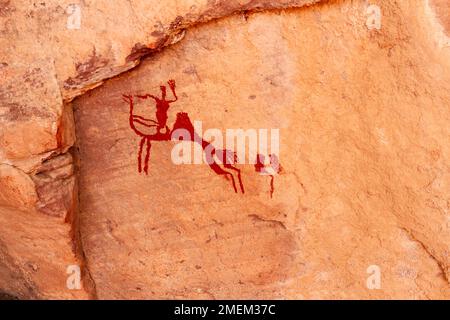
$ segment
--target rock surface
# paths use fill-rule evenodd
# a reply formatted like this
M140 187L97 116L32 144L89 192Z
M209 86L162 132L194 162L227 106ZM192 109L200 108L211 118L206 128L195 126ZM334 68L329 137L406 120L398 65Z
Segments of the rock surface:
M0 74L2 79L0 94L0 291L21 298L416 298L450 299L450 226L449 113L450 93L450 32L447 0L381 2L381 30L370 28L367 1L296 1L165 1L117 1L112 5L102 1L83 1L80 29L66 28L76 9L66 12L70 1L4 1L0 1ZM229 181L214 173L207 165L175 165L171 159L172 142L153 142L148 175L137 172L139 139L129 127L129 108L121 94L155 94L168 79L175 79L178 99L169 109L168 125L174 124L176 112L186 112L206 128L280 128L282 173L274 179L274 194L270 197L270 177L258 175L253 165L239 165L246 194L235 193ZM81 265L84 288L75 291L66 288L67 266ZM366 287L369 266L379 266L383 280L378 291ZM142 65L103 84L105 80L135 67L144 56Z
M26 253L18 251L11 255L4 253L5 275L0 277L2 285L6 291L22 298L83 298L96 296L94 284L90 282L89 269L84 267L83 251L79 243L76 178L72 174L71 164L53 168L57 172L47 172L49 161L55 164L67 162L67 154L75 141L74 123L69 101L86 91L102 84L102 81L135 67L142 57L182 39L184 29L195 24L246 10L257 10L311 5L315 0L266 1L209 1L199 0L182 2L176 1L125 0L115 1L113 6L109 1L84 1L74 6L73 1L62 0L31 1L27 0L0 0L0 162L1 166L0 185L0 215L3 221L0 237L8 250L17 239L8 235L23 220L28 223L20 226L24 233L24 245L35 248L32 253L40 257L38 268L47 275L52 275L53 281L47 281L47 276L28 271ZM81 291L67 290L67 266L83 265L84 286ZM26 294L23 288L32 287L35 294ZM48 225L44 232L39 228L46 220ZM58 259L48 259L48 251ZM7 280L14 274L16 281ZM9 269L21 270L7 273ZM59 246L54 240L62 241ZM61 155L62 159L53 160Z

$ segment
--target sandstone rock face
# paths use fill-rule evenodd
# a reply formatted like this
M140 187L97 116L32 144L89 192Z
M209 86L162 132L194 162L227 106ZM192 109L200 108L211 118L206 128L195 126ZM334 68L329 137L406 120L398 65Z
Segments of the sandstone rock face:
M433 8L431 8L435 14L435 15L439 21L441 23L445 33L448 34L450 29L450 12L448 9L448 1L442 0L434 0L430 2L432 3L428 3Z
M363 1L268 1L166 1L143 1L89 2L74 7L64 1L0 1L0 71L2 78L0 93L0 291L21 298L200 298L215 299L226 298L373 299L377 298L450 299L450 215L450 142L450 83L449 8L447 0L377 2L375 7ZM147 141L131 129L129 95L134 101L134 114L161 121L153 100L138 98L147 94L160 96L160 85L166 85L168 98L173 99L168 79L173 79L178 100L169 104L167 125L171 130L179 113L187 113L192 121L201 121L203 133L212 128L224 133L229 129L279 129L281 171L273 178L256 172L254 164L236 164L242 179L242 191L234 168L235 190L231 180L206 164L174 164L173 149L178 143L171 141L151 141L148 175L145 168ZM76 291L66 285L69 265L81 267L82 287ZM381 284L377 290L369 285L372 270L381 271ZM380 25L373 24L379 8Z
M0 162L1 166L0 187L0 214L3 221L0 238L5 244L5 248L14 247L18 232L14 233L14 226L22 230L24 250L33 250L33 254L39 257L39 273L29 271L26 252L3 253L6 267L0 288L21 298L80 298L95 297L95 284L91 282L88 267L84 265L84 255L79 240L77 205L77 185L69 153L75 141L73 114L68 102L78 95L101 84L105 80L136 66L142 57L182 39L184 29L194 24L229 15L239 11L299 7L317 2L313 0L267 1L185 1L165 1L131 0L115 1L113 6L110 1L84 1L77 5L68 0L34 1L20 0L16 1L0 0L0 7ZM68 290L66 283L68 267L82 265L83 290ZM32 287L35 294L27 294L24 288ZM46 223L48 228L41 230L40 226ZM9 281L14 274L15 281ZM49 276L54 281L46 281ZM15 237L8 236L11 231Z

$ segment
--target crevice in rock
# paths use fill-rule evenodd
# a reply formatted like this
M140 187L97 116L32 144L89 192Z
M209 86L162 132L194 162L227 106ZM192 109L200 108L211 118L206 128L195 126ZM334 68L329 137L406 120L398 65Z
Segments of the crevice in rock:
M252 3L258 1L252 1L245 7L225 15L209 18L206 16L195 23L187 25L182 24L183 18L179 17L170 25L168 34L159 34L160 39L153 47L144 45L137 43L126 59L126 63L133 63L133 66L126 68L120 72L108 78L101 79L99 83L92 85L88 90L84 91L79 95L75 96L70 99L63 102L64 104L63 111L73 113L73 108L71 108L70 101L77 97L85 94L103 84L105 80L112 79L118 77L124 73L129 72L139 66L141 61L161 51L165 48L182 40L188 27L193 27L201 24L205 24L213 20L221 19L233 15L240 14L244 14L246 19L253 13L264 11L271 11L283 9L276 6L269 8L258 8L250 9ZM83 269L83 280L85 287L94 299L98 299L95 280L90 272L88 259L84 251L83 247L81 231L79 227L79 202L80 196L78 186L78 174L81 163L77 151L76 146L70 149L74 163L74 176L76 180L75 203L75 208L73 212L72 223L74 250L75 254L80 259ZM282 222L274 220L265 220L254 214L252 218L256 220L274 225L286 230L286 226ZM317 4L321 0L311 0L308 4L289 7L285 8L297 8ZM69 117L73 120L73 116ZM95 57L95 50L93 54ZM73 127L76 127L74 123ZM75 131L75 137L77 136Z
M95 47L89 60L84 63L77 64L77 70L81 70L76 77L71 77L64 82L64 89L67 89L66 95L63 99L65 103L69 102L83 94L102 85L106 80L114 78L137 67L142 60L183 39L185 32L190 28L205 24L212 21L225 18L239 14L243 14L247 20L249 15L254 13L303 8L335 1L333 0L295 0L287 3L271 2L263 0L253 0L244 5L234 3L230 4L225 1L208 0L209 9L198 16L189 13L184 16L178 16L167 26L162 26L160 30L155 30L151 34L157 37L157 40L147 45L137 42L124 62L122 66L108 68L107 64L101 57L97 57ZM87 80L92 78L94 81Z
M446 270L446 265L437 258L423 242L416 237L415 236L412 231L404 227L398 227L402 230L408 235L411 240L419 244L421 247L427 254L437 265L441 271L442 275L442 276L446 282L450 284L449 277Z
M98 299L96 284L89 267L89 262L84 250L80 226L80 200L80 190L78 186L78 175L80 163L77 148L76 146L72 148L71 147L70 152L73 158L74 164L74 175L76 179L74 194L75 199L74 204L73 215L70 222L71 224L72 239L74 248L74 253L78 258L81 264L82 274L83 287L90 295L92 299Z
M78 94L65 100L63 112L73 112L69 106L68 102L92 89L101 85L105 80L121 76L125 72L133 70L139 63L143 59L150 56L179 41L183 38L186 29L214 20L228 17L237 14L243 14L246 21L251 13L265 11L280 10L280 7L292 8L297 6L290 4L260 4L266 2L261 0L253 0L237 10L234 2L218 1L207 1L212 6L205 12L198 17L184 16L179 16L162 31L154 31L156 36L159 40L150 45L138 43L134 46L123 65L116 67L108 67L102 57L96 57L95 50L92 59L85 63L78 64L77 72L83 75L79 78L75 77L67 79L66 83L78 90ZM73 251L81 262L83 271L83 278L86 287L93 297L97 298L96 284L90 273L88 258L84 252L79 222L80 217L79 210L79 191L75 180L75 185L70 193L69 197L73 197L73 206L66 218L65 222L70 224L72 231ZM77 153L73 150L59 149L45 153L48 157L39 160L39 166L31 171L17 168L30 176L34 175L40 177L48 171L41 168L46 166L48 161L60 157L64 157L69 153ZM414 241L418 242L429 256L437 263L442 272L444 279L449 283L449 278L446 272L447 266L438 260L435 253L413 235L412 231L403 228ZM285 224L281 221L265 219L255 214L248 217L274 227L286 229ZM77 180L79 169L79 158L72 175ZM307 191L296 174L293 174L302 187L306 195ZM302 4L297 7L308 6L318 1L311 0L308 4ZM56 180L59 180L58 170L63 167L55 167L56 173ZM58 130L58 142L62 131ZM131 0L129 6L133 6ZM300 3L303 1L292 1ZM97 58L101 60L95 62Z
M256 214L253 214L249 215L249 217L256 221L260 222L267 223L273 226L279 227L283 229L287 230L287 229L284 223L278 220L265 219L261 217Z
M41 212L45 214L64 218L66 215L70 215L74 200L70 193L73 188L74 182L72 157L69 153L65 153L44 161L32 178L36 186L36 190L38 195L39 201L36 208Z

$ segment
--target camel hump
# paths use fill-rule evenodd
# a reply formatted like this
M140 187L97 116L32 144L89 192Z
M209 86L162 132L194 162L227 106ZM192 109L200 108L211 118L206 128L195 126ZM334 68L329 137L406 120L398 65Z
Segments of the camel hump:
M173 130L181 129L185 129L189 131L193 131L193 125L187 113L183 112L178 112L177 115L176 120L174 125Z
M181 120L185 119L184 120L188 119L190 121L188 114L185 112L178 112L177 115L177 120Z

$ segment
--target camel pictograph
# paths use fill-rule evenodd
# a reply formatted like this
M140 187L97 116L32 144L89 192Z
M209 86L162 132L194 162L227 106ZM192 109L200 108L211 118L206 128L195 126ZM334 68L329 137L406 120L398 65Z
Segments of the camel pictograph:
M240 169L235 166L238 162L237 153L231 150L223 149L217 149L197 133L188 114L184 112L177 113L176 120L171 130L167 125L169 105L177 101L176 86L174 80L168 80L168 84L174 97L171 101L167 99L167 91L166 86L160 86L161 94L161 98L151 94L139 95L136 96L139 99L154 99L156 107L155 119L150 119L141 115L135 114L135 96L127 94L122 95L123 100L129 104L129 123L130 127L140 138L138 156L138 172L148 175L151 146L151 141L170 141L173 133L178 130L183 130L188 133L189 140L200 145L206 157L208 166L216 174L231 180L232 186L235 193L242 192L243 195L245 192ZM264 164L264 156L258 154L255 166L255 171L261 174L267 174L271 175L271 196L272 198L274 188L273 183L274 174L279 173L278 169L265 172L268 167ZM278 167L278 159L274 154L270 155L272 169L275 164L277 169ZM237 174L237 184L235 177L233 173Z

